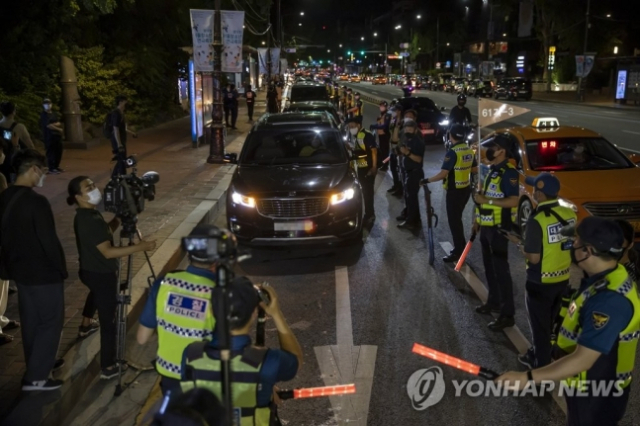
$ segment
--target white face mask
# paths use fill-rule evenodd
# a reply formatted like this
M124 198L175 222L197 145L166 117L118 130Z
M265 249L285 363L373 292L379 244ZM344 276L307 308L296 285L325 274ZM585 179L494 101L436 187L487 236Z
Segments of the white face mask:
M37 181L36 187L40 188L43 187L46 175L44 172L43 173L40 177L38 183Z
M358 129L354 127L351 127L349 130L351 134L351 135L356 136L358 132Z
M584 151L584 146L579 145L575 147L574 152L577 154L582 154Z
M405 123L409 121L415 121L414 119L410 118L404 118L403 121Z
M98 188L96 188L86 194L90 197L89 198L88 202L93 205L97 205L101 202L102 198L102 194Z

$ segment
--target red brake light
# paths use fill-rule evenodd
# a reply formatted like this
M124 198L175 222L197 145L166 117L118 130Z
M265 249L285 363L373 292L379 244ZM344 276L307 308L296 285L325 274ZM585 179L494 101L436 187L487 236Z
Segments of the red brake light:
M556 148L556 141L551 141L550 143L550 147L552 148Z
M540 144L542 145L542 149L547 149L547 145L548 145L547 141L544 141Z

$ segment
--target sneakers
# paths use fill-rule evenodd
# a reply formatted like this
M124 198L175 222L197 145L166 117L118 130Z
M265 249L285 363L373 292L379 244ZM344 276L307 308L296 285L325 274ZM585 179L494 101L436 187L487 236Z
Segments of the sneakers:
M501 331L506 328L511 327L515 325L515 322L514 317L504 317L500 316L495 320L491 322L488 324L488 328L492 330L493 331Z
M99 327L99 323L96 319L92 319L90 324L87 326L82 326L82 324L79 328L78 337L80 338L84 338L98 331Z
M117 363L114 365L105 369L102 369L100 378L103 380L109 380L118 376L119 372ZM127 365L126 363L122 365L122 370L123 372L127 370L128 368L128 363Z
M493 307L487 304L482 304L484 305L477 306L475 310L477 311L475 312L482 314L499 313L500 309L497 307Z
M520 355L519 354L517 358L519 362L530 370L534 368L535 368L536 363L535 358L534 348L533 347L528 349L526 353Z
M61 173L56 169L51 170L47 171L48 176L49 175L54 174L56 175Z
M27 382L23 381L22 388L23 391L51 391L59 389L62 385L64 381L58 380L50 379L46 380L31 382Z

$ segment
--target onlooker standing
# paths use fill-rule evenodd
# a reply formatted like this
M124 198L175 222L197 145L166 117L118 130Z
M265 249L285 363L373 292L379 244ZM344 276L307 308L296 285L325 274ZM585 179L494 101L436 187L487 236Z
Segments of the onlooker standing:
M26 369L22 389L26 391L41 390L53 390L61 387L62 381L49 379L49 375L54 366L64 319L64 280L68 277L64 252L57 236L53 214L47 198L35 192L33 187L42 187L46 176L45 156L32 149L19 151L15 156L12 164L17 173L16 183L0 194L0 216L3 222L0 237L1 246L11 249L3 251L2 261L7 273L6 278L16 281L18 289L19 307Z
M15 174L11 166L12 159L16 151L22 148L29 148L33 150L34 146L29 133L24 125L15 121L17 112L17 108L12 102L2 102L0 105L0 113L2 113L2 118L0 121L0 139L3 145L2 149L5 155L5 159L0 167L0 171L5 177L8 182L12 182L12 174Z
M226 95L229 100L229 105L231 116L231 129L237 129L236 125L238 114L238 101L239 95L235 85L232 84L230 87L230 92Z
M143 241L133 246L113 247L113 233L121 222L115 217L108 224L96 207L102 201L102 196L92 180L85 176L77 176L69 182L67 204L78 206L74 222L74 228L80 263L79 275L81 280L90 290L83 312L83 323L79 329L79 337L84 337L96 331L98 327L92 319L97 309L101 327L101 379L110 379L118 375L116 360L116 324L115 320L117 303L118 283L118 258L142 251L155 249L155 241Z
M404 182L405 214L398 217L401 222L396 226L413 231L419 230L421 226L421 221L418 196L420 188L420 180L424 179L423 163L423 159L425 151L425 144L419 131L417 123L413 120L406 120L403 125L404 133L404 141L399 145L399 150L403 157Z
M256 93L251 89L251 85L247 85L246 92L245 90L245 95L248 111L249 122L253 122L253 114L256 96Z
M123 159L127 157L126 142L127 144L127 135L129 132L134 138L138 137L136 133L128 129L125 116L125 108L128 101L126 96L120 95L115 98L116 107L110 115L110 124L112 128L111 137L112 151L117 161L119 157ZM126 174L126 169L122 163L118 161L114 168L113 175Z
M63 149L62 143L63 129L58 115L52 112L52 104L49 98L43 99L43 110L40 117L40 124L42 131L44 144L46 149L46 154L49 171L48 174L58 174L64 171L60 166Z
M278 113L278 103L277 92L274 83L269 83L267 91L267 109L268 113Z

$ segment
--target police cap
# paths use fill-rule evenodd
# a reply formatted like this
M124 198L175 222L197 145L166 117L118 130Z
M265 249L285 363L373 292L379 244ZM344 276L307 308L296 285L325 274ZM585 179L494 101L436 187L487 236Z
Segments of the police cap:
M228 290L228 297L230 325L232 329L236 329L244 327L249 321L253 313L258 306L260 301L260 297L252 282L246 277L237 277L232 282ZM219 310L219 299L222 295L221 287L214 289L213 306L214 315L217 319L221 317L221 313Z
M624 252L624 238L622 229L614 221L600 217L590 216L582 220L576 230L578 236L583 244L587 244L593 246L598 252L608 254L616 259L620 259Z
M463 140L466 134L466 128L462 125L458 124L454 124L451 128L449 133L453 136L456 141L460 141Z
M537 190L550 197L555 197L558 195L560 188L560 182L557 177L552 174L547 172L544 172L535 177L528 176L525 179L526 184L532 186Z

